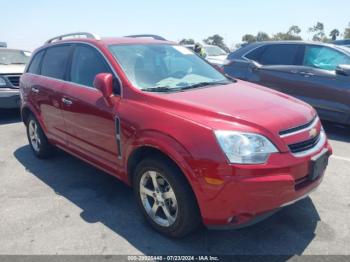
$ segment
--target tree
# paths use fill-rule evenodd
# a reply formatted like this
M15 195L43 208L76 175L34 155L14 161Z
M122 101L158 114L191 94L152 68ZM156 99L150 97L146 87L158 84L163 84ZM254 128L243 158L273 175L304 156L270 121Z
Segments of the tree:
M256 42L256 37L254 35L250 34L247 34L242 37L242 41L248 43Z
M302 40L302 38L300 36L291 34L285 33L280 32L280 33L275 34L272 39L272 40L277 41L284 41L291 40L293 41Z
M279 41L284 40L302 40L302 38L298 35L301 33L301 29L298 26L294 25L290 27L286 33L281 32L274 35L272 39L273 40Z
M260 42L261 41L266 41L270 40L270 38L268 34L264 32L258 32L257 36L256 37L256 41Z
M325 40L324 25L323 23L319 22L317 22L316 26L310 27L308 31L311 33L314 33L312 40L315 41L321 41Z
M350 23L349 23L347 28L345 30L344 35L344 39L350 39Z
M203 42L209 45L215 45L219 47L228 52L230 52L229 48L228 48L224 42L224 38L221 36L217 34L214 35L209 37L203 40Z
M333 29L330 33L329 35L334 42L340 34L340 31L337 29Z
M195 41L192 39L183 39L178 43L181 45L191 45L195 44Z
M294 25L290 27L287 33L289 35L295 35L293 36L298 35L301 33L301 30L299 26Z

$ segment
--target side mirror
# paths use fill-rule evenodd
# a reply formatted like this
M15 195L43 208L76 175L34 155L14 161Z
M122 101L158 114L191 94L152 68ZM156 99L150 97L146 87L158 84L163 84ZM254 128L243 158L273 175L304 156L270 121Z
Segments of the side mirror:
M259 70L262 66L262 65L255 61L251 60L250 63L251 61L250 69L253 71L255 71Z
M336 69L336 74L344 76L350 76L350 65L338 65Z
M96 76L94 82L94 87L99 90L100 90L102 94L108 105L111 105L111 101L110 99L113 95L113 75L108 73L101 73L97 75Z

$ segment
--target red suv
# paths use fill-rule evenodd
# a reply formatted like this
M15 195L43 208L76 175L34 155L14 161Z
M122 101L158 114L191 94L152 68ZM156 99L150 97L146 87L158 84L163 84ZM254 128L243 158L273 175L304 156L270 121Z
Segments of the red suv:
M35 52L20 82L22 118L27 128L28 139L34 154L44 159L51 155L53 147L58 147L120 179L127 184L133 186L138 205L144 216L155 229L168 236L179 237L186 235L202 223L210 228L237 228L257 222L281 208L305 197L320 184L332 150L315 110L307 104L289 96L254 84L228 78L187 48L168 41L132 37L100 39L91 34L61 36L49 41Z

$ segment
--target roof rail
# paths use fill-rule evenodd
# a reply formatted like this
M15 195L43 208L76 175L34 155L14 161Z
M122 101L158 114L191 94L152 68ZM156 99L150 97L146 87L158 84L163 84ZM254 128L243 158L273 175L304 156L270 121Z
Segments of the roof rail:
M74 32L76 33L71 33L57 36L46 41L45 44L47 44L58 41L64 40L64 38L87 38L100 40L100 37L92 33L84 32Z
M129 35L124 37L140 38L152 38L156 40L159 40L166 41L166 39L160 36L151 34L143 34L139 35Z
M0 42L0 47L8 48L7 47L7 43L5 42Z

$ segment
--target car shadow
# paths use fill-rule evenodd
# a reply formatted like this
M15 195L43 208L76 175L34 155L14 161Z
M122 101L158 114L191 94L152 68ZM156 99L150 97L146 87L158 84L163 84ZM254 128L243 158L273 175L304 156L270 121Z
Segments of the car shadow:
M124 238L136 248L146 255L184 254L199 255L209 254L222 255L287 255L302 254L305 249L315 236L315 230L320 217L311 199L307 198L287 208L283 209L268 219L253 226L239 230L219 231L214 231L203 228L185 238L176 240L163 237L148 226L137 209L131 189L115 178L102 172L87 164L61 151L57 153L55 157L49 160L39 160L33 155L29 146L24 146L13 152L16 159L34 176L42 181L59 195L70 201L81 209L81 218L89 223L100 222Z
M10 124L20 122L22 121L19 109L0 109L0 125L6 124Z
M323 126L329 139L344 142L350 142L350 127L348 126L338 124L326 121L322 121Z

